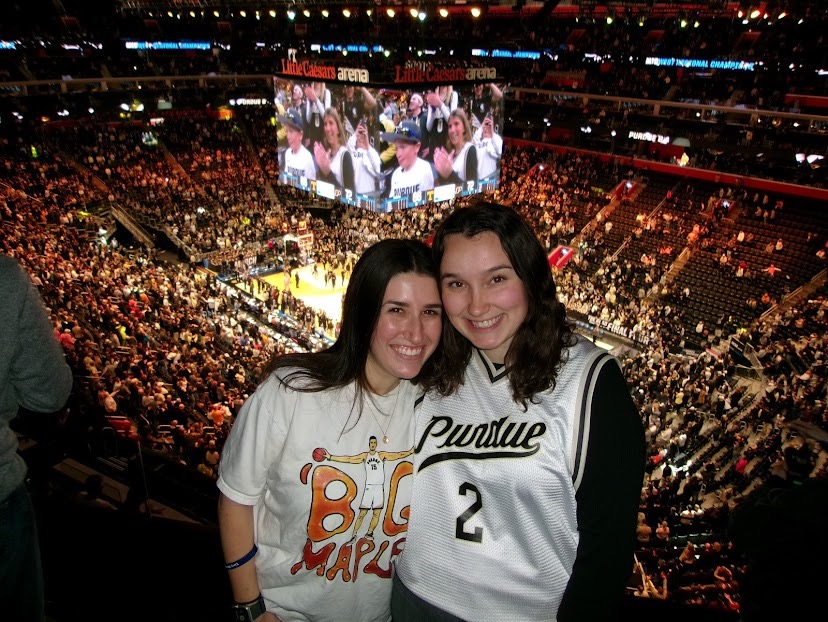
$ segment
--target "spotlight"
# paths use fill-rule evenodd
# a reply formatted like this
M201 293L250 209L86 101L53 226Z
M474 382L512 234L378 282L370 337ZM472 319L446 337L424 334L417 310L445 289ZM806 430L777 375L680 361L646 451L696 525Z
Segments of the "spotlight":
M680 27L682 28L686 28L688 23L686 19L681 19L680 22Z
M272 8L269 12L269 14L271 18L275 18L276 16L276 11L273 9Z
M418 14L418 10L416 8L412 7L409 12L411 16L411 17L416 18Z
M189 14L190 17L194 18L195 16L195 11L190 11Z
M740 8L737 13L737 17L741 19L744 15L743 11Z
M88 113L90 114L94 114L94 108L90 107L88 109Z
M221 15L220 14L218 10L214 10L213 12L213 16L216 18L217 18Z
M439 15L444 18L448 16L448 11L446 8L442 8L440 9L439 10Z
M388 58L390 55L390 51L385 49L383 53L386 58Z
M783 11L778 15L778 19L782 19L787 16L787 13L784 11Z
M613 19L611 16L607 16L606 18L606 22L609 26L610 25L613 23Z
M477 7L473 7L471 10L471 14L474 18L478 18L481 14L481 10Z
M420 11L417 15L418 18L421 22L425 20L426 18L426 14L424 11Z
M322 16L325 18L329 17L329 12L327 9L323 9L321 12Z
M296 16L296 13L292 10L288 10L287 12L287 16L290 21L294 20Z
M306 9L303 10L303 15L307 18L308 18L312 15L311 14L310 10Z
M700 24L701 23L697 20L695 20L693 26L694 28L698 28Z
M240 13L239 13L242 18L246 18L247 14L248 13L244 10L241 10Z
M346 9L343 9L342 13L345 18L349 18L351 15L351 13L349 9L345 8Z
M386 13L389 18L393 18L395 15L395 10L392 8L388 8L386 12Z
M752 19L756 19L760 14L761 13L759 9L754 9L750 14L750 18Z

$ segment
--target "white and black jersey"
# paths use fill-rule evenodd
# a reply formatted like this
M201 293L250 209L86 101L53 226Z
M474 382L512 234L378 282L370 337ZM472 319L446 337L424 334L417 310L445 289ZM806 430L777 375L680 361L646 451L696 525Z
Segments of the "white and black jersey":
M434 189L434 175L430 164L423 159L417 158L413 166L407 171L399 167L393 171L391 178L389 195L391 198L404 197L411 195L416 192L423 192Z
M558 375L555 388L539 394L526 410L513 400L508 374L475 349L458 392L446 398L429 393L416 409L416 427L414 495L405 550L396 567L400 580L416 597L451 615L445 619L533 622L555 620L583 554L592 571L597 559L590 557L594 543L582 528L601 512L599 507L581 507L581 486L601 485L585 479L586 465L599 465L611 473L617 452L593 455L593 437L596 429L623 444L633 437L632 461L640 465L622 470L633 475L620 484L621 491L606 491L608 515L599 518L620 524L621 531L610 529L616 541L620 532L620 551L602 549L617 581L619 556L622 560L621 588L631 565L635 520L643 471L644 446L641 425L615 359L582 338L571 347ZM613 413L597 411L593 391L610 386L623 436L604 420ZM588 610L573 606L589 621ZM596 575L588 573L584 583L593 581ZM621 506L621 514L611 515Z
M298 178L305 177L310 180L316 179L316 166L310 151L304 147L300 147L298 152L294 153L291 149L287 149L285 153L284 164L284 170L283 172Z

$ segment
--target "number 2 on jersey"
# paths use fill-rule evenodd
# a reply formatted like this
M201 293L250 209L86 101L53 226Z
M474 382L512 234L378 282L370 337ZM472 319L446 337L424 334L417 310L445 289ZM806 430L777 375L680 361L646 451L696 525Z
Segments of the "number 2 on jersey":
M466 497L470 491L475 494L475 502L456 519L456 530L455 532L456 538L478 543L482 543L483 531L481 527L476 527L473 532L466 531L464 528L466 522L472 518L482 507L482 497L479 490L475 485L465 481L459 488L459 494Z

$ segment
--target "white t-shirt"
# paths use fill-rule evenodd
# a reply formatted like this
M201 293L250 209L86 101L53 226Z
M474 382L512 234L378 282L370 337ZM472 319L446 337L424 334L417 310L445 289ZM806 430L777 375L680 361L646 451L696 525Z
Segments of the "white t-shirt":
M343 174L342 167L343 157L347 150L344 146L340 146L336 153L331 156L331 170L339 186L343 186Z
M356 135L352 135L348 141L348 148L351 152L354 171L355 192L358 194L367 194L375 192L377 188L376 181L380 176L382 164L378 152L372 147L365 149L356 147Z
M457 174L462 181L466 182L466 160L470 149L475 146L470 142L466 142L456 156L451 169Z
M404 380L390 395L372 397L378 409L367 398L360 416L352 410L354 386L309 394L287 389L272 374L244 404L223 450L218 486L223 494L237 503L254 506L255 540L260 551L254 559L260 587L268 609L287 622L389 621L392 563L399 555L406 535L412 480L412 463L406 454L413 449L414 433L413 407L421 389ZM377 454L383 461L382 502L367 510L354 542L350 542L366 488L366 461L371 436L378 438ZM371 539L365 537L375 510L380 514ZM327 450L333 458L326 460L316 448ZM286 377L290 370L280 370L279 377Z
M478 166L478 179L482 180L493 176L499 167L503 149L503 139L497 133L493 134L492 138L482 138L482 128L476 131L474 135L474 141L477 148Z
M316 180L316 166L310 151L303 146L300 146L298 153L294 153L289 147L285 153L285 170L282 172L298 177L305 177L310 180Z
M403 171L402 167L396 168L392 174L390 187L389 198L395 198L408 196L416 192L424 192L434 188L434 176L430 164L421 158L417 158L413 166L407 171Z

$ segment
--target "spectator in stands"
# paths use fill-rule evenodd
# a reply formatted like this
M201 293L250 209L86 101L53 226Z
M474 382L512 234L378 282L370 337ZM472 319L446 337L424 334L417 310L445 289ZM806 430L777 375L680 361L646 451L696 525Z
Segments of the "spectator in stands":
M382 172L382 162L379 154L370 143L367 124L360 120L357 124L355 131L348 140L348 147L351 153L354 171L354 190L357 194L372 195L377 192Z
M478 179L482 180L497 176L500 170L503 151L503 139L496 131L494 127L494 121L492 115L487 115L484 120L481 126L475 133L473 137L474 142L477 149L478 165Z
M422 139L419 126L411 121L404 121L391 133L385 132L381 134L383 140L395 143L397 150L396 154L399 165L393 172L388 184L387 193L390 198L398 198L407 197L415 193L422 194L421 200L425 199L425 192L434 188L434 175L430 164L419 157L418 153Z
M0 526L0 551L0 599L4 617L25 622L41 621L44 614L43 582L38 541L32 505L24 483L26 465L17 452L17 436L9 427L10 421L16 417L20 408L41 413L52 413L64 406L72 387L72 373L54 336L52 325L39 293L22 267L12 257L0 256Z
M392 602L392 616L401 622L428 619L534 619L553 616L560 620L604 619L621 593L629 571L644 463L643 429L620 370L606 357L607 365L599 365L599 349L570 333L544 251L528 223L512 210L498 204L485 202L455 211L440 225L432 245L442 276L443 302L448 321L437 381L420 405L419 422L445 420L442 433L418 425L419 446L415 459L415 482L405 550L398 563ZM493 422L516 416L538 431L523 443L524 450L493 467L485 452L476 454L472 464L457 463L442 435L454 428L494 432ZM575 467L576 477L568 468L568 451L545 431L552 415L577 403L588 374L607 403L592 402L589 463ZM459 488L462 495L473 496L489 519L449 516L442 509L451 506ZM542 541L545 551L534 550L534 559L547 561L533 568L532 582L513 568L513 550L536 548ZM502 479L516 482L504 495L490 494ZM553 518L542 508L552 508L554 499L566 499ZM501 581L499 595L484 588L487 579ZM506 526L510 533L486 533L491 524ZM552 399L548 389L553 385L567 400ZM535 474L526 478L526 468L538 468ZM508 590L514 597L501 598Z
M465 112L461 109L456 109L449 115L448 124L448 141L445 147L439 146L434 149L434 166L438 175L437 185L449 183L466 186L466 182L476 183L478 172L477 150L472 141L472 130Z
M344 300L341 337L329 350L320 353L289 355L272 360L272 372L245 405L224 449L220 470L219 522L225 558L233 561L227 565L234 598L239 603L254 603L254 619L268 609L265 620L299 613L309 619L340 619L344 611L357 619L376 620L389 618L390 578L363 571L352 581L331 582L316 572L308 543L326 541L331 566L344 555L373 546L392 549L400 544L396 532L377 531L380 510L394 499L397 508L409 503L391 492L393 463L412 454L414 439L413 408L418 389L410 380L421 375L441 336L441 305L430 253L423 243L406 240L384 240L369 248L356 263ZM322 477L338 478L340 483L362 481L366 484L360 507L374 512L366 536L356 541L361 523L349 519L346 529L334 529L324 520L329 512L318 505L329 503L315 472L308 481L306 464L311 460L337 462L337 467L321 465L316 468ZM304 561L297 566L292 564L304 550ZM254 565L249 563L260 546L261 552Z
M304 127L304 122L300 114L289 110L286 115L277 117L282 124L287 128L287 137L288 147L285 152L283 172L294 177L312 180L316 179L316 167L310 151L303 145Z
M318 171L318 179L332 183L341 189L354 190L354 167L351 153L346 146L348 139L340 116L337 110L333 107L326 109L323 118L324 140L313 144L313 152Z

